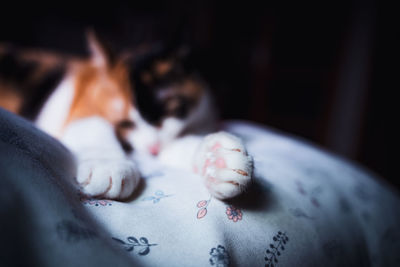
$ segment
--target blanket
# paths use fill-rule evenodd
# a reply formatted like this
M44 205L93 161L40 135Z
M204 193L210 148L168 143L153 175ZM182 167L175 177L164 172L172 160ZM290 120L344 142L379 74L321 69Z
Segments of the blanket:
M246 122L225 122L223 129L243 138L249 152L254 158L253 184L243 195L228 202L212 198L203 184L200 176L185 171L169 168L162 165L152 158L141 155L131 155L137 162L143 177L141 184L130 199L123 201L86 198L73 184L76 168L73 158L69 151L57 141L34 127L32 123L0 109L0 200L1 228L0 266L242 266L400 266L400 199L397 192L376 175L365 169L295 137L288 136L277 131Z

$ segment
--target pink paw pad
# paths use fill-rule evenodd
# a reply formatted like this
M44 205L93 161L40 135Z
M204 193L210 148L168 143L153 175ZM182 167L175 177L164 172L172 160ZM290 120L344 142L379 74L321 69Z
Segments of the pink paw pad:
M211 147L211 152L213 152L221 148L223 146L218 142Z
M216 160L215 165L217 168L226 168L227 165L226 164L225 160L221 157Z
M226 168L227 166L225 159L223 157L219 157L215 159L209 159L211 158L206 159L202 169L202 174L203 176L206 172L208 167L212 166L220 169L222 168ZM210 151L215 155L218 153L216 151L220 149L223 146L219 143L216 143L211 149Z

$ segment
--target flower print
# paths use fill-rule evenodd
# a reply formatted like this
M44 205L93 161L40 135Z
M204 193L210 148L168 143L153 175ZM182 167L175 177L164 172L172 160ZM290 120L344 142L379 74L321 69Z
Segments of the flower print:
M227 252L223 246L219 245L218 246L217 248L212 248L210 252L211 257L209 260L211 265L219 267L225 267L229 265L229 256Z
M226 210L226 214L227 214L229 220L233 220L235 222L242 219L242 213L240 209L236 208L233 206L228 206Z
M80 194L80 200L84 205L97 206L112 206L112 201L104 199L100 199L92 198L86 196L82 194Z
M304 218L313 220L314 218L310 216L305 212L302 209L298 208L291 208L293 209L289 209L289 212L294 216L298 218Z
M99 206L99 205L103 206L107 206L107 205L111 206L112 205L109 200L101 200L93 199L95 200L90 200L89 203L91 205Z

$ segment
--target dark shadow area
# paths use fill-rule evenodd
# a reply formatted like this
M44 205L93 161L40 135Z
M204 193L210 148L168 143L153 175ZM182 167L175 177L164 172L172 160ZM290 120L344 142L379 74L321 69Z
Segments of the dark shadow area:
M306 138L346 157L356 160L384 177L392 184L399 186L400 182L394 171L394 158L390 157L389 149L394 141L388 133L394 131L393 112L389 111L388 99L390 90L396 88L390 81L387 64L395 50L389 46L397 31L393 15L377 0L357 1L304 1L288 3L256 3L201 1L134 1L129 2L116 0L111 3L75 3L65 1L42 4L35 2L20 4L3 3L0 19L0 42L9 42L24 47L33 47L79 55L86 55L84 32L90 26L117 51L131 50L145 44L161 41L174 41L191 47L193 63L209 83L215 94L223 119L245 119L272 126Z
M138 185L135 189L133 193L129 198L122 200L122 202L131 202L136 199L142 195L142 193L146 187L146 179L145 179L141 177Z
M230 199L226 200L225 203L231 204L237 208L256 211L257 210L264 211L268 211L272 208L278 204L274 198L271 188L272 185L267 182L263 179L255 177L254 176L251 185L247 188L245 192L237 197Z

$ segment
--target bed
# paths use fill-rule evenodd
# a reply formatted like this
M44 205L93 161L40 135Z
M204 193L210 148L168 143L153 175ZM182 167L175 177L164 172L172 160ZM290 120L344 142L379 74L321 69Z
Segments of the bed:
M389 186L379 177L365 169L329 153L307 142L271 129L246 122L232 121L224 123L223 129L241 137L253 157L255 167L252 186L239 198L224 202L210 197L199 176L183 171L164 167L151 158L133 155L137 161L143 177L142 182L131 198L126 201L116 201L88 198L80 194L73 182L76 169L71 153L57 141L34 127L31 123L0 108L0 203L1 225L0 266L400 266L400 199L397 191Z

